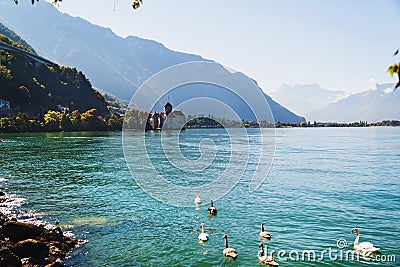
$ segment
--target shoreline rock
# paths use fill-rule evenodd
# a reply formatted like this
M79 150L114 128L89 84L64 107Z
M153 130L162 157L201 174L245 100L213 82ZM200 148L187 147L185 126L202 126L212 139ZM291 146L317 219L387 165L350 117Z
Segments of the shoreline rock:
M13 218L9 218L0 211L0 266L15 267L35 267L66 266L62 261L67 255L71 251L79 244L78 241L64 235L62 229L58 226L49 227L42 225L38 225L28 222L21 222Z

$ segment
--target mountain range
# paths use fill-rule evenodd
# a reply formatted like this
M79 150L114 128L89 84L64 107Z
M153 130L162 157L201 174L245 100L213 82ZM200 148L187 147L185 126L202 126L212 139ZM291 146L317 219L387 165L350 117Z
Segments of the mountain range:
M400 94L397 90L393 92L394 84L386 83L388 84L378 84L371 89L358 93L350 94L344 90L338 91L334 91L324 88L317 84L299 84L291 85L285 84L280 87L276 92L272 93L272 97L294 112L304 115L308 121L333 122L350 122L361 121L375 122L385 120L400 120Z
M314 120L321 121L334 121L349 122L360 121L376 122L386 120L400 120L400 90L393 91L394 84L377 84L375 88L362 92L353 94L347 97L331 103L317 111L311 112L308 116Z
M311 113L316 112L331 103L336 102L343 98L347 97L349 94L344 91L332 91L321 87L319 84L314 83L312 84L293 84L295 85L284 84L278 88L275 92L271 93L271 95L274 99L294 112L306 116L307 119L309 119Z
M129 100L140 85L151 76L164 69L177 64L196 61L210 61L199 56L170 50L160 43L133 36L129 36L125 38L118 36L109 29L92 24L85 20L62 13L45 1L40 1L33 6L23 1L16 6L13 1L0 1L0 21L20 35L33 47L38 54L51 60L61 65L73 66L85 73L88 78L94 86L110 93L121 99ZM306 120L302 117L297 115L282 106L263 93L272 111L275 121L298 123ZM221 100L227 98L222 90L215 94L215 98ZM247 111L239 110L240 116L244 119L249 119ZM184 111L191 113L190 106ZM226 75L227 79L231 75L227 71ZM179 103L179 99L174 99Z

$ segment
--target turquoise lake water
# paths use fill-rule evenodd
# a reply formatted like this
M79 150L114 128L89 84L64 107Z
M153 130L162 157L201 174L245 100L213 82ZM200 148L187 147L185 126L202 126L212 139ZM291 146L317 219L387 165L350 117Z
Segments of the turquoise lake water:
M211 219L207 216L208 200L204 199L199 211L192 207L176 207L165 204L151 197L140 188L132 177L126 163L122 147L122 133L60 133L4 134L0 136L6 142L0 143L0 178L0 189L23 199L22 211L31 211L36 217L49 222L59 219L62 226L69 229L77 238L89 241L72 253L66 263L73 266L259 266L257 256L259 240L260 223L264 222L266 230L271 232L272 240L263 242L270 251L286 250L286 255L274 256L281 266L400 266L400 128L381 127L377 128L353 128L277 129L275 158L270 173L260 188L253 192L249 192L249 171L228 194L214 202L219 214ZM188 173L177 172L175 168L169 168L163 160L151 162L173 182L190 186L209 183L220 174L229 162L230 143L222 129L188 129L179 135L182 153L189 159L197 159L200 155L198 147L200 141L205 138L213 140L218 151L212 167L205 169L201 177ZM386 257L387 262L374 262L363 259L356 261L334 252L330 256L325 252L323 260L302 262L296 255L305 250L313 250L319 259L323 250L338 250L337 241L348 242L349 246L342 251L350 250L355 237L350 232L354 226L360 229L361 241L369 241L380 247L382 260ZM238 260L223 259L222 252L224 244L222 237L224 233L228 234L229 244L239 252ZM201 221L205 223L206 232L210 234L210 239L204 246L197 241ZM150 151L157 150L158 133L150 133L146 138ZM143 162L139 157L133 167L140 169ZM257 158L250 157L250 165L257 164ZM249 135L256 133L257 129L249 129ZM18 213L19 218L26 218L26 214ZM166 195L173 200L175 195ZM195 191L189 193L195 198ZM258 142L251 138L249 142Z

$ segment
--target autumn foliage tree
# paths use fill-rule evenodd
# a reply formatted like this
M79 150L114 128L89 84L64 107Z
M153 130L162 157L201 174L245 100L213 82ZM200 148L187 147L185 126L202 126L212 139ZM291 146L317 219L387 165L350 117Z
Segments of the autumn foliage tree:
M44 116L44 120L43 124L44 128L48 131L60 131L61 129L61 124L62 114L61 112L49 110Z
M81 114L78 110L75 110L70 113L65 113L58 111L48 110L41 119L39 118L29 118L26 113L19 113L11 117L4 117L0 118L0 132L56 132L63 131L67 132L74 131L118 131L122 130L123 118L120 114L111 114L104 117L100 116L97 110L93 108Z

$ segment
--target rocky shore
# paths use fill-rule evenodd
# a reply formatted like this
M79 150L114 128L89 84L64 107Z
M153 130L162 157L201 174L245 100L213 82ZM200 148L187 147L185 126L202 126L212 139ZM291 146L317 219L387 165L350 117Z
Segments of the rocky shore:
M5 267L40 267L44 266L49 267L67 266L62 261L73 248L78 245L77 241L65 235L60 227L55 225L47 225L30 222L23 222L19 221L15 218L11 218L0 212L0 266ZM0 192L0 202L7 202L7 196L4 192Z

